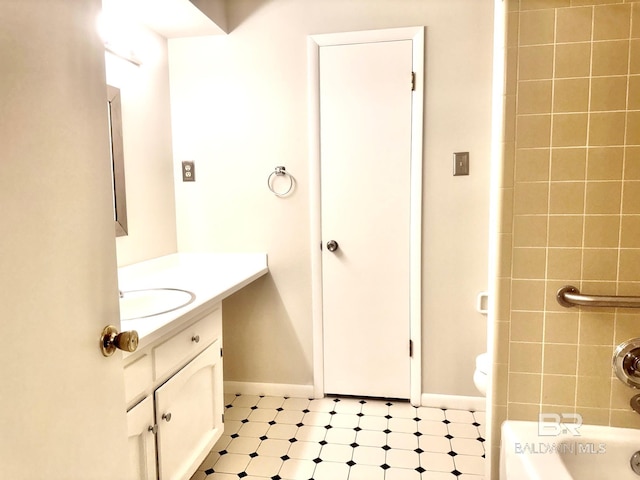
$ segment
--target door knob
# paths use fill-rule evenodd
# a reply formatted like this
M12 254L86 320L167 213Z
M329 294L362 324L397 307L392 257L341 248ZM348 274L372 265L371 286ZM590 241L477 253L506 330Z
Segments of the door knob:
M331 240L327 242L327 248L330 252L334 252L338 250L339 246L338 242L334 240Z
M134 330L118 333L117 327L110 325L105 327L100 338L100 343L102 354L107 357L113 355L117 348L128 352L132 352L137 349L139 338L137 331Z

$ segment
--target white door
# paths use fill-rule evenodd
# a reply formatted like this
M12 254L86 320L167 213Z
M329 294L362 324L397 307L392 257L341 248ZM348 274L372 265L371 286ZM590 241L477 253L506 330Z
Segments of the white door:
M319 56L322 264L324 371L324 389L326 393L403 398L410 397L410 216L412 108L412 40L400 40L325 46L321 46ZM330 241L337 241L337 250L330 251Z
M3 213L0 240L0 312L2 340L0 351L0 477L10 479L114 479L126 476L128 460L122 361L119 354L105 359L99 350L99 337L103 327L110 323L119 326L116 262L105 95L104 50L94 28L101 4L99 0L35 0L27 2L15 0L0 3L0 92L2 111L0 134L0 206Z

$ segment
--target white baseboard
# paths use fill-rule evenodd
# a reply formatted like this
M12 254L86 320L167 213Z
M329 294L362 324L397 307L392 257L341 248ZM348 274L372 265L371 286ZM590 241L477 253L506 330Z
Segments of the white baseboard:
M423 393L421 397L421 405L427 407L454 409L477 411L486 411L486 399L485 397L433 394Z
M224 381L224 390L226 394L264 395L265 396L281 396L303 398L313 398L314 394L314 390L313 385L283 384L271 383L242 382L229 381Z

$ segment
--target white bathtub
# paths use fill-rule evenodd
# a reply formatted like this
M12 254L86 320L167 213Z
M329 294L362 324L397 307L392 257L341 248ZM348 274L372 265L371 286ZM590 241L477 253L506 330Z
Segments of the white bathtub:
M571 479L590 480L640 480L640 476L631 469L630 460L634 453L640 450L640 430L588 425L582 425L572 430L558 428L557 432L542 429L539 436L538 422L506 421L501 426L500 480L567 480Z

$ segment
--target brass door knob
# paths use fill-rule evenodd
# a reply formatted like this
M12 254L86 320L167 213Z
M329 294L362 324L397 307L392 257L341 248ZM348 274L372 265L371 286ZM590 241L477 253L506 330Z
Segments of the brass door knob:
M133 330L119 333L116 327L110 324L109 326L105 327L100 338L100 346L103 355L107 357L113 355L117 349L129 352L133 352L138 348L139 338L137 331Z

